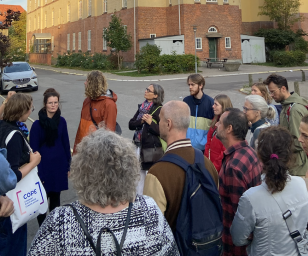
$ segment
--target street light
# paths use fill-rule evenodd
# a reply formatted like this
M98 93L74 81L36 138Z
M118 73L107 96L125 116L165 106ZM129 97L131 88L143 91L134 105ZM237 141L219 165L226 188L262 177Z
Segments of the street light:
M195 25L193 25L194 36L195 46L195 72L197 75L198 72L197 67L197 63L196 48L197 48L196 45L196 36L197 26Z

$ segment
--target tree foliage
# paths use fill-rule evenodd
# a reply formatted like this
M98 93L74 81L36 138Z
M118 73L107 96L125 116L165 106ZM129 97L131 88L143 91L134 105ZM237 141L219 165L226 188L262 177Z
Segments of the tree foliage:
M10 51L10 55L13 56L14 61L15 60L20 60L24 59L26 51L26 12L23 12L17 21L13 21L11 26L9 29L9 35L11 43Z
M107 41L107 46L113 48L115 51L118 57L118 66L119 70L121 69L120 52L129 50L132 46L131 37L131 35L127 33L126 27L123 24L121 19L114 14L110 23L109 22L109 27L105 30L103 34L103 38Z
M263 6L259 6L260 10L261 11L257 14L259 15L263 15L267 16L272 20L277 22L278 26L279 29L284 30L289 30L295 22L302 21L303 17L299 15L299 8L301 4L300 0L264 0L264 4Z

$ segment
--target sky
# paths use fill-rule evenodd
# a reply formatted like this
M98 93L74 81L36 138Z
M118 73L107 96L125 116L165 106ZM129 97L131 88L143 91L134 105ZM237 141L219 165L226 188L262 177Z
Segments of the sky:
M26 11L27 9L27 0L0 0L0 4L4 4L15 5L21 5Z

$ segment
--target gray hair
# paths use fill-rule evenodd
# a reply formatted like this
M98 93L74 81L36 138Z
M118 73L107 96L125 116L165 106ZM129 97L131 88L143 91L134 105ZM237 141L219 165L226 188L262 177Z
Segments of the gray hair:
M169 119L171 120L174 127L176 129L180 131L187 130L189 126L190 122L190 109L188 105L185 102L181 101L168 101L163 107L163 118L165 118L165 120Z
M245 97L245 100L249 102L255 110L260 111L260 114L262 119L264 118L273 119L275 116L275 111L272 107L268 105L264 98L258 95L250 95Z
M136 186L140 176L140 164L137 157L135 147L130 140L123 138L113 132L101 128L83 138L77 147L77 153L73 156L71 164L71 172L70 176L79 199L90 204L98 204L103 208L109 205L116 208L120 203L133 202L136 196Z
M153 103L155 104L162 105L162 104L164 100L164 89L158 84L152 83L151 85L153 86L154 90L154 94L158 96L157 98L153 99Z

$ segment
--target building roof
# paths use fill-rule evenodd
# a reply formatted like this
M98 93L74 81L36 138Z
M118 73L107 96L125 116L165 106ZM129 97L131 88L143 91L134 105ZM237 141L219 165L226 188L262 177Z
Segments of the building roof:
M0 4L0 12L2 16L0 16L0 22L4 22L6 18L6 13L8 9L10 9L14 11L20 11L20 13L22 13L26 11L19 5L12 5Z

